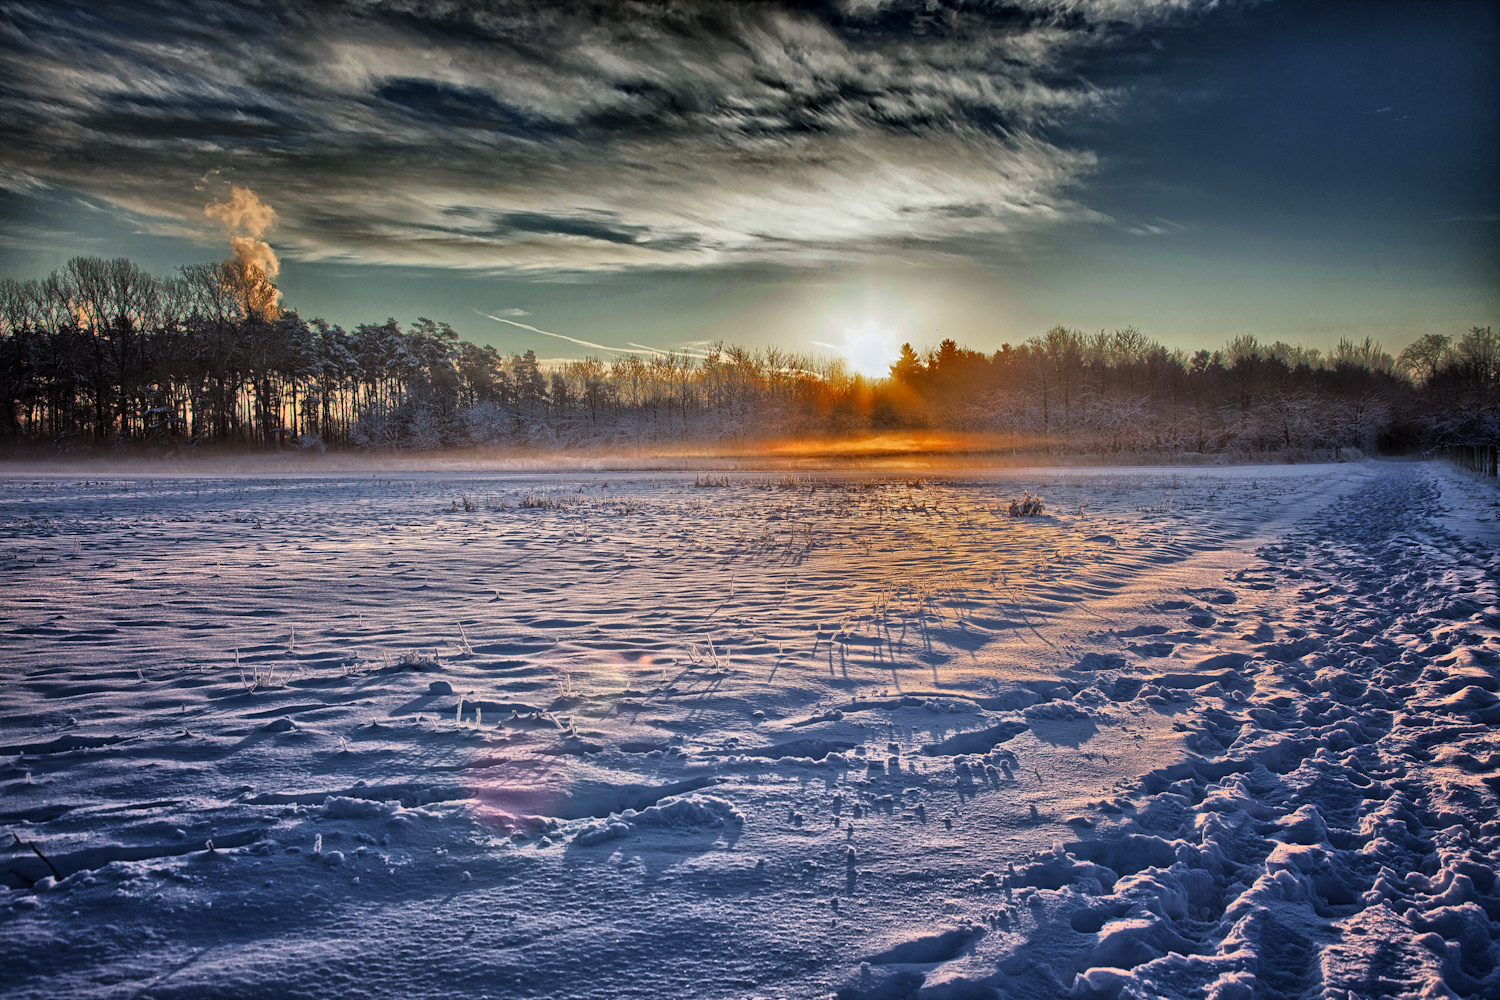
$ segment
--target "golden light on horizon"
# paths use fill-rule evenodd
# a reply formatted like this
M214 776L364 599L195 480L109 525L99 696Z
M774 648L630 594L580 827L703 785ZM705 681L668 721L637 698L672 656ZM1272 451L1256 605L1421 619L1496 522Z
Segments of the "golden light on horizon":
M875 379L888 377L891 366L899 356L898 336L893 330L870 319L861 326L843 328L841 335L842 343L836 344L813 341L815 345L835 351L843 357L851 370L864 377Z

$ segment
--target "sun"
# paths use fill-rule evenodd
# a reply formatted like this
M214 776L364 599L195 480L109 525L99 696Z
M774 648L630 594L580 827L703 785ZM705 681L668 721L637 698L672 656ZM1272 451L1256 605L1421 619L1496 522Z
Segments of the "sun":
M899 346L894 332L870 322L861 327L846 328L842 335L843 344L836 347L844 356L853 371L868 378L880 378L888 376L891 366L899 357Z

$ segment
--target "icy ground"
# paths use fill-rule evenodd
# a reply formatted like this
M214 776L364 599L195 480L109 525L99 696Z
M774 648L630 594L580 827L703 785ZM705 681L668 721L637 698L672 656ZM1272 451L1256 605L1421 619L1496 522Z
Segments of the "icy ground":
M1020 472L958 478L732 476L697 487L692 476L0 480L0 995L8 997L1219 997L1500 997L1500 739L1496 491L1433 465L1373 463L1322 467ZM1002 508L1026 489L1046 495L1045 516L1011 520Z

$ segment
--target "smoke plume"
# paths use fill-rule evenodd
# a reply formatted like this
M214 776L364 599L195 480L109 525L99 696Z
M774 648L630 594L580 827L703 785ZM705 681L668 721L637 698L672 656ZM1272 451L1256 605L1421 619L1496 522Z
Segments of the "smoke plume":
M276 212L248 188L232 185L229 200L214 202L204 207L205 215L218 221L228 235L231 249L235 259L242 264L258 267L267 279L274 278L279 272L279 261L270 246L259 237L276 221Z
M268 279L277 275L279 271L279 261L268 244L261 240L233 235L229 241L235 259L245 264L257 266Z

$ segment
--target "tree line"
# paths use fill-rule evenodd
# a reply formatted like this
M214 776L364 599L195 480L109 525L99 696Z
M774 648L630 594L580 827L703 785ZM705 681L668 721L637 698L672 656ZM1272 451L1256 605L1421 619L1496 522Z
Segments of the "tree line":
M1340 448L1399 450L1496 440L1500 427L1500 338L1478 326L1455 339L1431 333L1393 357L1372 341L1343 341L1329 353L1241 336L1216 351L1189 353L1161 345L1132 328L1089 334L1060 327L988 354L947 341L922 353L905 344L888 377L874 380L851 373L842 363L770 348L717 347L695 354L669 352L576 360L544 368L532 351L504 356L493 347L462 341L447 324L421 318L404 328L394 320L347 329L282 308L277 291L255 265L234 261L188 266L163 279L124 259L77 258L42 280L0 280L0 435L8 449L151 451L210 449L652 448L896 430L981 432L993 446L1029 453L1313 455Z

